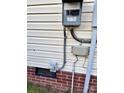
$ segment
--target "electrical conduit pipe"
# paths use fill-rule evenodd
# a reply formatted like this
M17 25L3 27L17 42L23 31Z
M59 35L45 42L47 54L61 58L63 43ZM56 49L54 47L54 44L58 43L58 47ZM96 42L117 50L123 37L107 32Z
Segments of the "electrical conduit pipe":
M71 88L71 93L73 93L74 85L74 79L75 69L75 65L77 62L78 61L78 57L76 55L77 60L73 63L72 75L72 79Z
M89 59L87 70L85 80L83 93L88 93L88 89L91 75L92 71L93 64L94 60L95 48L96 48L97 36L97 22L96 18L97 14L97 4L96 0L95 0L94 5L94 9L93 20L93 24L92 29L93 27L93 32L92 37L90 50Z

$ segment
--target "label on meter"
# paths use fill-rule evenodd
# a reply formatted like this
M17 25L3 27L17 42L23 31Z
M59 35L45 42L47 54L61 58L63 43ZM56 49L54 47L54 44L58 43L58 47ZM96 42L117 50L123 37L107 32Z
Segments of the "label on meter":
M72 22L76 22L77 18L78 17L69 16L68 18L67 16L67 21Z

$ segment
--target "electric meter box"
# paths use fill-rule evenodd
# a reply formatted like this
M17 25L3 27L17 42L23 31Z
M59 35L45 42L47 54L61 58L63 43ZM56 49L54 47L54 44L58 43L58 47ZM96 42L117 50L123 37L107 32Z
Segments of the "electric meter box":
M89 47L85 46L74 45L76 46L72 46L72 54L76 56L87 57L89 54Z
M82 2L84 1L80 0L62 0L63 4L63 10L62 14L63 12L62 18L62 22L65 27L75 27L80 26L81 20L82 6Z

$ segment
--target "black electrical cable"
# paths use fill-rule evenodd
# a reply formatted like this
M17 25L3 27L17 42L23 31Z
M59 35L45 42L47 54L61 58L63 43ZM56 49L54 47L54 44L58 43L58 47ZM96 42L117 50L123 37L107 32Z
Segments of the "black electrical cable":
M63 56L63 63L62 67L58 69L58 71L62 70L64 67L66 63L66 49L67 41L66 28L64 26L64 32L63 30L64 34L64 42L63 53L64 51Z
M91 43L91 40L89 39L81 39L77 37L73 29L73 27L70 31L73 38L77 41L81 43Z

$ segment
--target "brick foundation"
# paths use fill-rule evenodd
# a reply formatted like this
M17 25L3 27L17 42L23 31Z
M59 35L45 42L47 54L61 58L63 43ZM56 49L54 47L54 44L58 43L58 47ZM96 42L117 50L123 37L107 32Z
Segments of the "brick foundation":
M67 91L70 90L71 86L71 79L72 73L68 72L62 72L64 71L58 72L57 73L57 78L52 78L39 76L35 75L35 70L37 70L33 67L28 67L27 70L27 77L28 81L32 82L32 83L40 85L45 87L48 86L55 89ZM81 74L79 74L75 73L74 84L74 90L79 91L81 93L82 93L84 81L85 79L85 75ZM95 76L91 76L90 84L89 89L89 93L97 93L97 77Z

